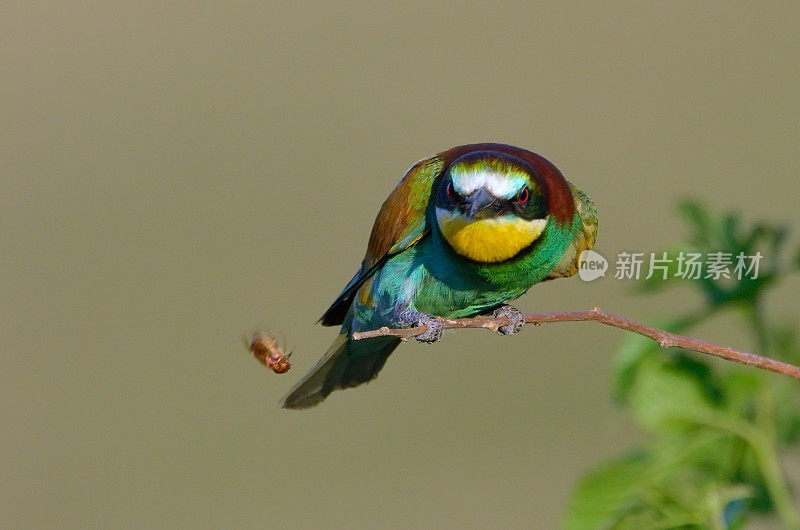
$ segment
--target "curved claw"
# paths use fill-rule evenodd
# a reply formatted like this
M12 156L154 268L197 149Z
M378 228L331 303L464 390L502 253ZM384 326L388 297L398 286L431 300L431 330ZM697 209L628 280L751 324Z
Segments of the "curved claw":
M504 305L493 312L493 317L505 317L509 319L509 324L501 326L497 329L498 333L502 335L511 335L520 331L525 326L525 321L523 313L515 307L510 305Z
M424 333L415 337L418 342L429 343L433 343L442 339L443 324L440 319L428 313L412 311L406 311L400 314L399 320L402 324L412 326L421 326L423 325L427 327L427 331Z

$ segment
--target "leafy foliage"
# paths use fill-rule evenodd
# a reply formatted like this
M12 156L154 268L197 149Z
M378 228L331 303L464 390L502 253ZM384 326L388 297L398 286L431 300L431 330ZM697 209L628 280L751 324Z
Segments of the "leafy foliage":
M585 476L574 493L565 516L565 529L703 528L740 529L752 514L775 518L788 528L800 528L800 517L791 497L791 491L780 465L780 457L790 447L800 445L800 382L747 367L724 366L679 349L662 350L648 338L634 335L625 337L615 358L615 397L649 435L649 442L629 454L600 465ZM800 253L790 256L783 265L787 229L763 223L745 229L739 217L729 214L716 216L697 203L686 202L678 206L690 229L689 242L667 252L672 267L666 279L652 277L640 283L641 290L652 292L683 282L703 292L706 305L691 314L655 323L663 329L683 334L720 311L735 311L743 314L760 352L795 363L800 359L800 340L796 322L773 326L766 323L760 309L765 291L790 272L800 268ZM740 278L710 277L680 278L674 266L680 253L717 253L752 256L759 252L771 259L763 261L756 278L745 275Z

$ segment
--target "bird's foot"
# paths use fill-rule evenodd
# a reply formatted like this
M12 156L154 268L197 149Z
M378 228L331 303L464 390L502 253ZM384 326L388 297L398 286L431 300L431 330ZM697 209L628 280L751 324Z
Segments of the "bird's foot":
M504 305L493 311L493 317L505 317L509 319L509 324L501 326L497 329L498 333L502 335L511 335L520 331L525 326L525 321L523 313L515 307L511 305Z
M425 343L433 343L439 341L442 337L443 324L440 319L428 313L406 310L399 314L398 320L402 325L411 326L426 326L427 331L424 333L415 337L417 341Z

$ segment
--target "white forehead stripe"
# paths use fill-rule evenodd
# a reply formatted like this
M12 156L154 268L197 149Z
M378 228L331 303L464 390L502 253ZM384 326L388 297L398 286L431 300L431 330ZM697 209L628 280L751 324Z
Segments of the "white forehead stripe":
M485 188L496 197L505 198L509 198L514 195L521 188L521 184L520 180L510 177L506 174L484 169L460 172L453 176L453 182L456 192L462 195L468 195L480 188Z

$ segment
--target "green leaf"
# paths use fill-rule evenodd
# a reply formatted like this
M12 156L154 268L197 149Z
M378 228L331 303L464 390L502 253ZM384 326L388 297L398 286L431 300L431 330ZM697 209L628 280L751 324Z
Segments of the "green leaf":
M758 222L747 229L743 227L741 217L737 214L714 214L697 201L683 201L678 206L678 212L685 219L691 234L688 245L678 245L667 251L668 267L667 280L663 279L663 274L658 272L649 279L643 278L638 285L640 290L654 292L679 283L692 285L704 293L709 306L716 307L735 302L751 303L761 295L765 287L771 284L780 271L779 262L788 233L785 226ZM705 256L712 253L724 253L732 261L728 268L729 278L722 276L717 279L705 277L707 272L705 265L699 278L682 278L677 276L678 258L681 253L698 253ZM736 271L739 254L746 257L745 266L749 265L748 257L756 256L759 251L762 256L757 277L753 278L754 270L738 279ZM793 262L800 266L800 254ZM655 252L656 257L661 258L663 252Z
M797 324L793 322L784 322L783 324L770 326L769 332L771 336L771 343L778 356L783 360L793 363L800 363L800 335L798 332Z
M746 501L751 495L750 487L721 481L708 472L708 468L700 468L695 465L697 455L712 453L727 437L707 430L692 438L674 436L661 441L649 451L632 454L597 467L584 477L570 500L563 523L563 527L570 530L608 528L730 528L744 517Z
M654 356L665 358L669 355L662 350L654 340L634 333L629 333L624 336L618 349L613 362L614 381L613 396L619 402L623 402L627 397L641 363ZM681 334L704 319L704 314L676 319L667 320L663 319L652 323L653 326L670 332Z
M689 200L683 200L678 203L678 212L686 219L690 229L693 233L690 241L700 246L707 246L711 243L712 224L706 209L702 204L697 201Z
M637 492L648 483L650 476L650 461L641 455L632 455L603 465L585 476L577 488L567 510L564 522L564 528L569 530L610 528L612 524L619 521L637 509Z
M630 393L629 401L633 413L638 422L647 428L656 431L671 431L677 428L682 429L697 423L703 424L708 417L716 414L720 411L711 401L704 390L702 382L692 375L659 360L651 360L641 365Z
M707 358L675 349L661 350L654 341L641 336L625 335L614 361L614 394L618 402L628 407L639 424L650 432L652 438L633 454L601 465L584 477L569 504L563 524L570 529L706 528L723 529L741 528L748 514L770 515L788 527L800 526L788 485L780 467L782 448L800 443L800 386L795 381L752 369L708 362ZM673 259L665 282L659 275L640 283L641 290L653 292L678 283L675 277L679 252L730 254L732 278L679 279L703 293L706 303L702 309L656 325L656 327L684 335L696 324L728 307L744 311L755 324L748 327L760 343L768 345L772 354L795 364L800 363L800 339L796 323L779 327L765 322L761 314L764 292L789 270L800 268L800 249L790 257L791 267L781 266L781 254L787 240L787 229L781 225L765 223L744 224L739 214L718 214L691 200L679 204L679 212L685 219L691 235L687 244L673 246L666 256ZM739 280L733 269L738 255L753 256L760 252L762 256L757 279L746 274Z
M686 246L682 246L654 253L655 260L666 260L663 264L666 268L666 273L657 269L652 272L652 276L646 277L650 273L643 274L643 278L636 284L637 289L643 292L654 293L672 285L677 282L687 282L679 276L679 256L694 252L693 248ZM646 261L643 265L643 271L649 271L650 263ZM649 259L649 255L646 255L646 259Z
M627 399L631 388L635 381L640 366L649 356L656 355L660 348L652 339L636 334L628 334L623 338L613 362L614 382L613 394L616 400L622 402Z

